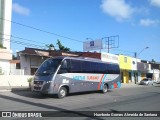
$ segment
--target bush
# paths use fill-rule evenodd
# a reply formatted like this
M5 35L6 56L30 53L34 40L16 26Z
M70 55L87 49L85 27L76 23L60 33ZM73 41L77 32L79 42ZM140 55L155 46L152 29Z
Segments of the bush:
M30 83L33 81L33 77L31 77L26 80Z
M1 75L5 74L2 72L2 68L0 66L0 75Z
M31 85L32 83L31 82L33 81L33 77L31 77L26 80L29 82L29 87L31 91Z
M7 48L5 47L1 44L0 43L0 48L5 49Z

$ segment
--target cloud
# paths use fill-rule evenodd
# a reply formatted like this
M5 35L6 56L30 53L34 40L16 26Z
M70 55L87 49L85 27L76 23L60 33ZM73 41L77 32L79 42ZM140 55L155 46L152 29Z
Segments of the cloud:
M120 21L128 19L131 17L134 11L134 10L129 4L125 3L125 0L102 0L102 2L101 7L104 12L109 15L115 18L116 18L116 20Z
M30 10L29 9L22 6L16 3L13 3L12 8L13 11L21 15L29 16L28 15L30 14Z
M157 7L160 7L160 0L150 0L150 4Z
M141 19L140 21L140 25L147 27L150 26L158 25L160 22L159 20L155 20L147 19Z
M138 15L150 15L150 9L146 8L148 7L143 6L141 7L136 7L134 8L134 12Z

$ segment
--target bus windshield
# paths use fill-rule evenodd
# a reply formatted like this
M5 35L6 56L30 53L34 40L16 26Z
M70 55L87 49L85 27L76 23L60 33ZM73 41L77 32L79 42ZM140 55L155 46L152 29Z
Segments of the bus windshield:
M40 66L35 75L38 76L42 76L53 75L56 71L62 60L63 59L49 59L47 60Z

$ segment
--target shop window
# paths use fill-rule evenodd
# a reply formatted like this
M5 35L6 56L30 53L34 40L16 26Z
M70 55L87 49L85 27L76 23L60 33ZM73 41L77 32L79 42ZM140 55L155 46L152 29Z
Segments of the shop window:
M124 57L124 62L127 63L127 57Z
M31 75L34 75L38 68L31 68Z

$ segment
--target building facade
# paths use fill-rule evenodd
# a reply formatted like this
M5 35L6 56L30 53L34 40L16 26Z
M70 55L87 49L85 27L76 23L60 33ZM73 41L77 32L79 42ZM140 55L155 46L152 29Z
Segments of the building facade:
M150 69L151 67L150 72L151 73L153 74L152 77L153 80L158 81L160 80L160 63L157 63L154 61L148 63L150 63Z
M0 0L0 64L1 74L10 74L10 61L12 58L12 52L10 48L10 40L11 28L11 24L10 20L11 22L12 6L12 0Z
M119 61L121 72L121 79L122 81L120 82L125 83L129 83L131 79L132 66L131 62L132 64L132 58L128 56L123 55L119 55Z
M11 24L10 20L11 22L12 12L12 0L0 0L0 44L4 45L2 46L4 47L9 50L10 50L10 42L11 28Z
M48 58L53 57L60 56L64 56L81 57L88 57L101 59L101 54L99 53L82 52L71 52L59 51L49 50L45 50L33 48L25 48L25 50L19 52L18 55L20 60L20 64L21 68L20 69L24 70L24 75L34 75L34 74L38 68L42 63L44 61Z
M105 62L108 62L115 63L119 64L119 59L118 55L111 54L109 53L102 52L101 55L101 60Z
M155 79L159 79L160 77L159 70L160 72L160 64L156 64L144 63L142 60L130 57L131 56L121 55L116 55L108 53L103 53L105 52L100 53L88 52L68 52L62 51L46 50L31 48L24 48L26 49L18 53L20 58L20 65L22 70L23 68L25 76L26 75L33 75L43 61L47 59L47 58L59 56L63 56L82 57L88 57L100 59L105 62L108 62L115 63L119 64L121 72L121 82L124 83L134 83L132 84L139 83L144 77L152 78L154 75Z

